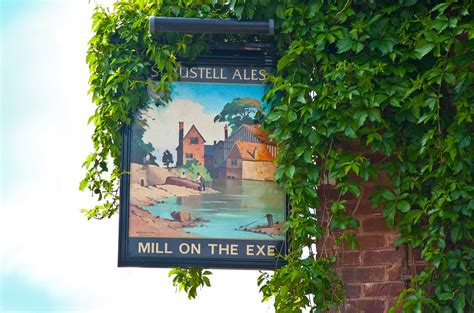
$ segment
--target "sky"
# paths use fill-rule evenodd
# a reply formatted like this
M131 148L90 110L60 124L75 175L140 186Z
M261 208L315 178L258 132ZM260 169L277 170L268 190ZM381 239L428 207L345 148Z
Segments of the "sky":
M93 129L86 121L95 109L87 93L88 70L85 60L87 42L90 37L90 16L96 2L108 4L112 1L64 0L35 1L0 0L0 67L1 71L0 86L1 121L0 136L0 210L0 312L220 312L274 312L271 303L262 303L257 284L258 271L215 270L211 280L213 287L202 290L195 301L188 301L185 294L177 293L167 275L168 269L117 268L118 216L102 221L88 221L79 210L93 206L95 199L89 194L78 190L79 182L83 176L82 162L92 150L90 139Z

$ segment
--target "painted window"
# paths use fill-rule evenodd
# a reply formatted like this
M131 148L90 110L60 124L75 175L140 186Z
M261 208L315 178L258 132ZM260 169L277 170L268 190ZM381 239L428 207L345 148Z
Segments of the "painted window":
M190 137L190 144L197 144L199 143L198 138L199 137Z
M232 159L231 161L231 165L233 166L237 166L237 160L236 159Z
M193 158L193 154L191 153L185 153L185 157L188 158Z

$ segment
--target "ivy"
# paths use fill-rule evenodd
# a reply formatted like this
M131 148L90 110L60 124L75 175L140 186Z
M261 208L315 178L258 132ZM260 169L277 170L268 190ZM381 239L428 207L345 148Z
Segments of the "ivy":
M211 287L209 276L213 274L209 271L205 270L205 271L199 268L181 269L183 268L175 268L169 271L169 277L173 277L173 286L177 287L179 291L184 290L190 300L196 298L198 288L204 286Z
M111 10L98 6L92 18L94 35L90 41L87 59L90 70L90 92L97 109L88 121L96 127L92 138L94 150L84 163L86 175L79 187L97 196L99 205L84 211L88 219L111 217L118 209L118 183L121 175L120 166L121 127L130 122L130 115L150 101L148 90L155 89L166 100L169 83L178 77L175 70L180 58L191 59L210 49L207 37L199 34L163 34L153 37L148 31L148 16L171 16L251 19L275 19L276 38L235 35L214 35L213 40L224 42L274 42L280 55L276 70L269 78L270 87L265 100L272 106L264 124L280 147L276 179L290 196L292 208L286 227L291 239L287 265L271 273L262 273L258 281L264 300L274 298L277 312L300 312L307 307L317 313L335 308L343 302L343 283L333 269L334 258L326 256L323 246L313 249L314 242L330 237L334 245L346 243L355 248L354 230L360 225L344 200L348 195L360 198L365 181L387 177L390 187L382 187L371 195L374 206L381 205L388 224L399 229L400 243L420 250L427 266L401 294L395 306L407 311L469 312L474 306L474 219L474 125L473 84L474 30L472 1L422 1L410 0L388 1L363 1L239 0L219 1L165 0L161 1L132 0L117 2ZM194 299L198 287L208 285L208 272L201 269L174 269L174 286L180 286ZM330 203L325 202L324 187L329 181L335 182L336 200ZM158 84L150 81L151 66L156 66L163 74ZM323 209L332 221L327 225L320 224L316 212ZM367 158L367 152L385 155L384 162L376 163Z

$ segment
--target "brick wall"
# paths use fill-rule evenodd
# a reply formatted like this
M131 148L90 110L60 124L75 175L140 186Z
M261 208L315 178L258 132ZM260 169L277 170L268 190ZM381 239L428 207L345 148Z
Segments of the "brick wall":
M197 160L201 165L205 165L204 158L204 148L205 142L198 131L193 125L186 135L183 140L183 165L189 160ZM197 138L197 143L191 143L191 137ZM192 154L191 158L186 157L186 153Z
M386 184L387 179L369 182L364 184L361 199L346 198L348 208L360 222L360 226L356 233L359 246L358 250L351 250L347 247L333 247L332 242L334 237L326 238L322 241L317 243L318 253L325 255L336 255L337 262L336 268L345 282L345 287L347 295L347 299L343 307L336 312L372 313L385 312L396 301L399 294L410 275L420 271L422 267L421 255L403 247L396 249L394 243L397 238L397 231L387 227L381 208L373 209L368 198L369 193L373 191L375 187L381 184ZM331 201L338 198L332 185L320 186L321 199L325 199L318 215L324 226L328 219L327 212L323 207L329 207Z

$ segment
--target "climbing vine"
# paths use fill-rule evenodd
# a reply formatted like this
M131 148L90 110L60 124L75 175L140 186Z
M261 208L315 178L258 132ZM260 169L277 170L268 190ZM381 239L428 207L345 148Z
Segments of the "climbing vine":
M279 51L278 67L269 78L270 89L265 98L272 107L263 124L278 143L280 150L276 179L290 196L292 208L286 227L291 239L287 265L271 273L263 273L258 280L264 300L274 298L277 312L299 312L306 307L316 312L337 308L344 300L343 283L332 266L335 258L313 248L315 242L334 232L334 243L357 247L353 231L360 225L342 199L349 194L359 198L363 182L385 175L390 181L390 188L381 188L370 195L375 207L381 205L388 225L397 228L401 234L398 242L420 250L427 266L400 295L397 305L408 311L469 312L474 306L474 163L474 88L473 84L474 30L472 1L351 1L252 0L204 1L181 0L173 1L130 0L117 2L111 10L97 6L92 19L94 35L90 41L87 59L90 69L90 92L97 107L89 122L94 124L94 150L85 161L86 176L79 186L97 196L99 205L84 211L88 218L104 218L112 216L118 209L118 183L121 175L120 166L121 127L130 122L130 114L150 102L147 90L152 88L166 99L169 83L178 77L175 70L180 58L191 59L210 49L208 37L201 34L162 34L153 37L148 30L148 16L167 16L254 19L275 19L276 38L214 35L214 41L273 42ZM176 269L171 272L175 285L185 289L192 299L200 286L209 285L208 272L201 269ZM321 204L318 185L333 180L340 197L327 208L331 223L323 226L316 213ZM151 66L156 66L162 74L159 82L151 82L150 77ZM384 162L374 164L365 152L384 154ZM155 99L156 106L164 104Z

